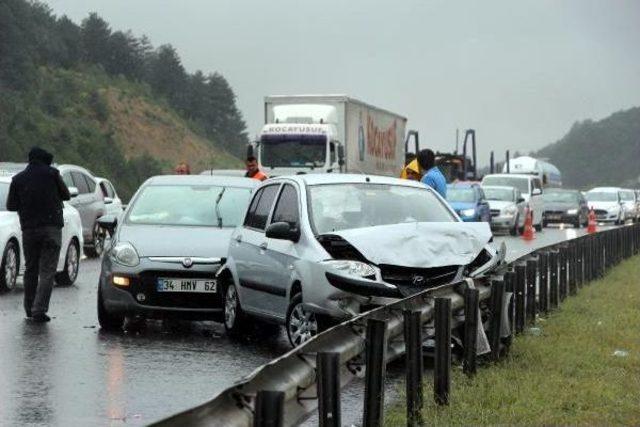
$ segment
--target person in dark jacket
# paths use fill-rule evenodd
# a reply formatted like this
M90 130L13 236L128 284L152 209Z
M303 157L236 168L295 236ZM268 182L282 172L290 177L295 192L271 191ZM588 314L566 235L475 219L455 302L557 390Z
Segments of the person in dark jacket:
M24 291L24 307L27 317L32 317L35 322L46 322L50 320L47 314L61 247L61 230L64 224L63 215L63 200L70 200L70 194L57 169L51 167L53 156L42 148L34 147L29 151L29 163L25 170L14 176L11 183L7 200L7 209L18 213L22 230L23 250L25 258Z

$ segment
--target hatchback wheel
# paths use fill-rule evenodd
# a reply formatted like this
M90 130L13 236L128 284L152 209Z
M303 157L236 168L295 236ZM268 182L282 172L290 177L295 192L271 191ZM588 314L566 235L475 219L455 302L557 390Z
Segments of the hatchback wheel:
M78 275L80 258L79 253L79 248L78 243L73 239L69 244L67 250L65 259L64 270L56 274L55 278L57 283L62 286L69 286L74 283Z
M104 230L100 227L97 221L94 224L92 235L92 245L87 247L86 247L85 251L88 256L92 258L97 258L101 256L103 252L105 239L106 238Z
M112 313L105 307L101 289L99 286L98 290L97 305L97 311L99 323L102 329L109 331L117 331L122 329L124 322L124 316Z
M15 287L19 269L19 257L17 244L13 241L9 241L5 247L0 265L0 289L5 290L11 290Z
M286 322L287 335L292 346L296 347L302 344L318 334L319 329L318 322L315 314L305 309L302 303L302 294L298 293L292 299L287 311Z
M225 329L230 336L236 337L241 335L246 331L248 322L247 321L247 317L241 307L238 293L234 283L229 283L226 287L224 294L224 325Z

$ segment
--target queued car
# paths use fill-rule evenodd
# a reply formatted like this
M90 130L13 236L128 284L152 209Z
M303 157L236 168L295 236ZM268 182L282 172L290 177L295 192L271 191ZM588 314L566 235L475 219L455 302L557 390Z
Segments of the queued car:
M122 215L117 216L109 215L100 218L99 224L113 236L103 256L97 296L98 323L106 330L121 329L126 317L147 318L176 317L195 320L200 319L221 320L223 308L222 290L215 275L227 256L230 237L235 227L241 224L253 189L257 186L258 181L246 178L188 175L172 175L151 177L139 188Z
M635 224L640 218L640 208L635 191L631 189L621 189L620 193L621 201L623 205L625 214L625 220L631 219Z
M100 257L104 249L105 235L104 231L100 227L97 220L106 213L106 208L102 191L98 185L95 178L91 172L86 169L79 166L71 165L56 165L64 181L67 186L71 195L70 204L77 209L81 216L85 246L84 251L86 255L93 258Z
M575 228L586 227L588 223L589 208L586 200L580 191L567 189L552 188L546 190L543 197L545 209L544 214L544 222L545 226L552 223L561 224L572 224Z
M113 185L110 181L105 178L100 177L96 177L96 181L103 195L103 199L105 204L105 215L118 215L122 213L123 209L123 204L121 199L117 193Z
M512 236L517 236L524 227L526 202L517 188L508 186L483 186L482 188L489 205L492 217L491 222L491 228L495 230L508 230Z
M585 196L588 202L589 208L594 210L598 222L608 222L618 224L622 224L625 219L625 213L620 194L620 188L616 187L597 187L588 191Z
M483 186L511 186L517 188L522 195L532 213L532 222L536 231L542 231L543 227L543 220L544 204L542 196L543 190L541 179L533 175L508 173L503 174L491 174L483 176L482 183Z
M307 174L274 178L262 183L254 193L242 225L233 231L226 263L217 276L225 307L224 326L230 335L242 334L256 319L284 325L291 345L298 346L335 322L397 299L469 276L479 276L501 263L503 252L488 245L492 235L488 223L464 223L434 190L418 182L387 177L343 174Z
M12 290L16 285L17 278L24 270L24 261L22 241L22 234L18 214L6 210L6 203L11 182L11 176L0 176L0 253L2 257L0 261L0 290ZM67 286L72 285L77 278L83 244L82 226L79 213L68 202L64 202L63 212L64 224L62 230L61 249L55 277L55 281L60 285Z
M462 220L466 222L491 222L491 213L489 204L480 185L476 183L471 183L461 182L447 185L446 199Z

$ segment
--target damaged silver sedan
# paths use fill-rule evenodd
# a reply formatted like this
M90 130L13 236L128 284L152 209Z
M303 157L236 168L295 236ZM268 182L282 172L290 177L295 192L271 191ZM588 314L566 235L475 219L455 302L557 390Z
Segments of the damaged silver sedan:
M224 300L224 325L230 334L242 334L253 318L285 325L291 345L297 346L309 339L325 327L375 307L418 292L491 271L502 261L503 255L489 245L492 235L487 223L464 223L440 196L421 183L379 176L318 174L276 178L265 182L255 191L243 224L232 233L227 262L218 273Z

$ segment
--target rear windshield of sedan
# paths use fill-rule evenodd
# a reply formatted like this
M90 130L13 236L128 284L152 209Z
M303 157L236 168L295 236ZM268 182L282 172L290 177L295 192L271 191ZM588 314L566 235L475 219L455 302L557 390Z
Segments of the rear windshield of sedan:
M475 191L471 188L449 187L447 189L447 200L451 202L475 202L476 198Z
M8 196L9 187L9 183L0 183L0 211L6 211L6 204Z
M588 201L614 202L618 201L618 193L616 192L592 191L586 193L586 197Z
M341 184L319 185L309 187L310 214L313 225L317 234L323 234L343 230L402 223L421 222L454 222L455 218L444 204L429 189L394 185L368 184Z
M509 186L517 188L521 193L525 194L529 194L529 179L522 177L496 176L486 176L482 182L483 185L502 186Z
M546 202L575 203L579 202L579 197L577 193L569 192L558 192L548 191L543 195L543 200Z
M127 224L191 226L234 227L241 223L251 194L251 189L230 187L199 185L195 186L179 185L152 185L144 188L134 201L127 218Z

